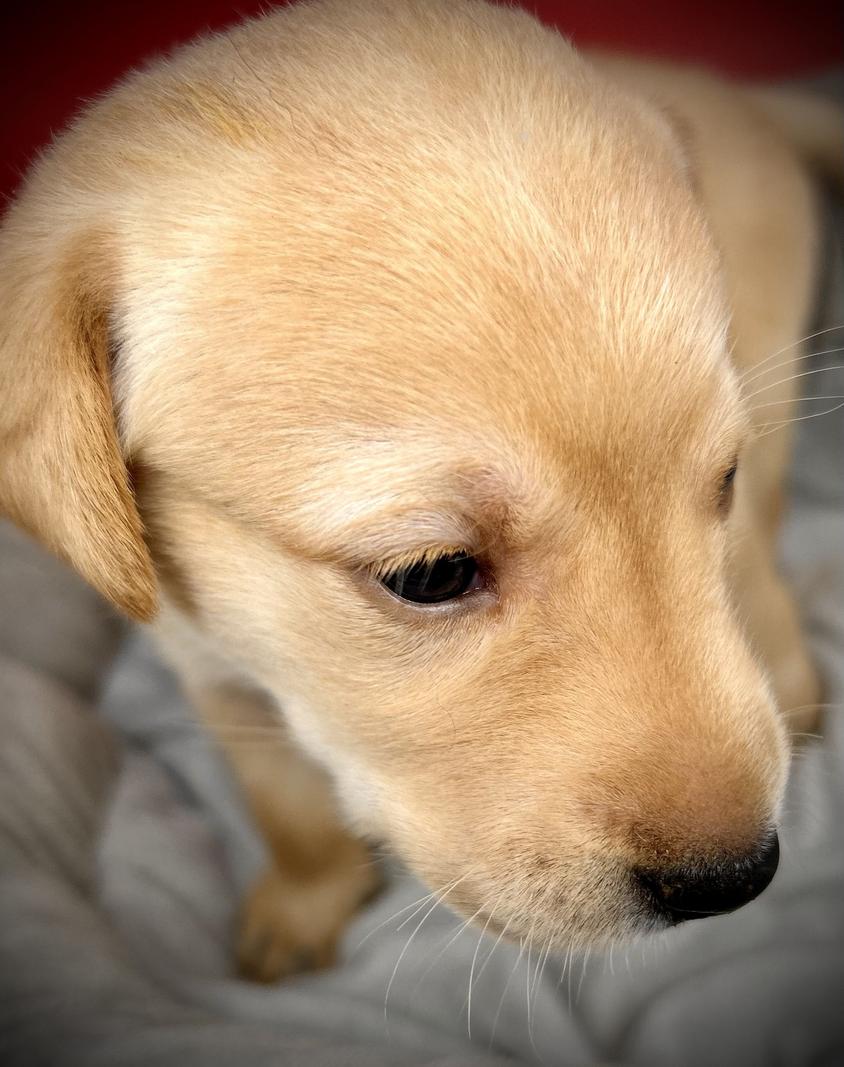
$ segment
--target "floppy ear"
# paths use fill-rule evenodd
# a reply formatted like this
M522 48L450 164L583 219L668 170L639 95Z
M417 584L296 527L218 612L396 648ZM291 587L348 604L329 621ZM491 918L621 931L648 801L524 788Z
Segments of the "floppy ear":
M49 549L68 562L113 603L137 620L148 620L155 614L157 595L155 578L117 434L111 396L109 337L109 249L101 234L74 235L72 244L44 237L48 227L14 226L14 219L0 231L0 510L33 534Z

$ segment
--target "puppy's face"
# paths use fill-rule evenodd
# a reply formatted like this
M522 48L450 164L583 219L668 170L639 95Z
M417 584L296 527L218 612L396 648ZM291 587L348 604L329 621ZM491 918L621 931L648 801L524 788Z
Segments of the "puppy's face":
M322 205L322 227L345 235L340 251L297 219L288 257L269 217L238 225L205 265L181 283L177 330L190 347L176 358L130 359L123 371L124 415L148 529L189 614L276 696L299 737L334 773L344 805L361 828L389 839L429 883L450 889L448 902L512 933L594 940L659 924L664 914L642 885L651 871L667 880L741 878L773 827L783 776L783 743L766 686L733 620L723 577L734 469L745 423L725 353L725 319L717 289L719 268L682 175L667 156L637 178L659 183L663 216L648 221L623 143L601 174L603 204L551 203L554 231L538 234L512 204L506 183L457 215L460 180L433 177L380 198L381 226L359 218L361 238L347 237L345 205ZM566 244L588 210L592 252ZM511 232L503 236L495 221L509 211ZM407 206L414 191L434 203ZM306 278L296 277L297 260L310 264ZM225 316L217 303L222 290L231 303Z
M510 934L590 943L660 926L671 913L664 894L748 877L774 827L785 771L785 744L766 685L733 618L724 576L734 467L744 439L744 416L726 354L727 319L719 288L719 264L669 131L658 117L612 96L579 68L548 105L553 85L534 89L541 109L477 98L453 121L439 123L411 107L354 135L314 126L305 89L297 103L296 152L263 149L246 175L236 152L146 201L122 268L129 281L111 315L122 450L133 460L139 503L168 609L184 615L272 694L303 744L332 771L345 809L361 829L386 838L456 908Z

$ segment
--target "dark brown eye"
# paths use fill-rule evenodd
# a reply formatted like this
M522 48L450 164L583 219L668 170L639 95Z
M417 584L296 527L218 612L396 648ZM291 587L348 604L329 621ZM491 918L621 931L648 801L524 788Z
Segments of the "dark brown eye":
M731 508L734 492L734 483L737 471L737 461L724 473L719 490L719 508L723 513L727 513Z
M382 583L399 598L414 603L426 605L437 604L456 599L481 586L479 565L474 557L461 554L451 554L395 571L382 578Z

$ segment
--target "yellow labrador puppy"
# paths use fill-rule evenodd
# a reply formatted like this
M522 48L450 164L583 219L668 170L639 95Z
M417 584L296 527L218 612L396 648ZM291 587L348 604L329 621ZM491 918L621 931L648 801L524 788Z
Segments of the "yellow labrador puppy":
M588 61L526 13L470 0L321 0L288 8L193 45L133 76L85 112L35 166L0 232L0 505L133 618L151 623L201 717L227 749L274 859L245 905L238 955L244 972L262 980L331 961L339 932L376 883L362 837L385 840L454 907L492 930L592 945L737 907L766 887L777 864L776 828L788 760L784 711L814 704L818 693L791 596L776 573L773 549L789 435L785 429L812 289L816 241L813 194L801 156L842 167L836 113L817 101L748 94L700 74L600 57Z

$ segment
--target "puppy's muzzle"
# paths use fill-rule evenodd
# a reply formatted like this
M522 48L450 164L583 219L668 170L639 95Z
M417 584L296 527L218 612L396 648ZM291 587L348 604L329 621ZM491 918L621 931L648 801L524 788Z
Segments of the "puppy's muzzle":
M649 907L673 924L692 919L717 915L734 911L757 897L770 883L777 869L779 858L778 838L775 832L750 853L732 858L724 858L718 862L693 865L665 870L637 870L636 875Z

